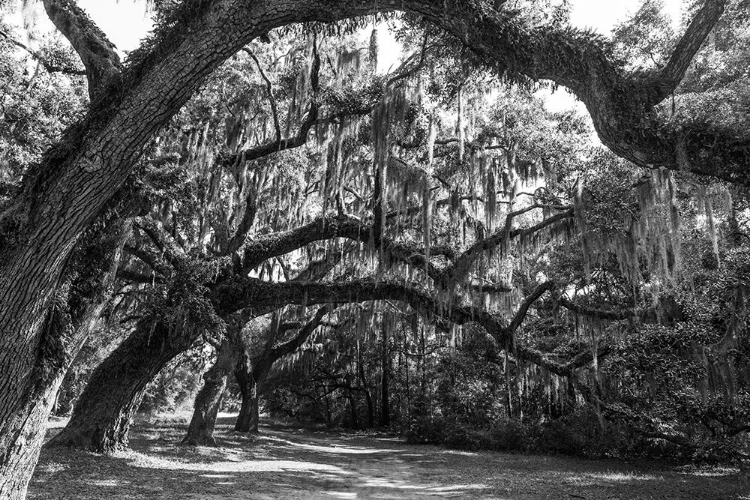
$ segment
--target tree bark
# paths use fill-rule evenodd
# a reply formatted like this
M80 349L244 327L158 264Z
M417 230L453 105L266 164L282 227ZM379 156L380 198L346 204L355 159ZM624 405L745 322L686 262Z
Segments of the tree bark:
M258 378L256 379L254 371L248 364L248 359L245 355L235 372L235 375L240 389L242 400L241 408L235 426L235 431L240 432L247 432L258 433L259 419L258 390L258 383L265 377L265 373L257 372Z
M257 389L257 384L253 383L246 393L243 393L242 400L241 409L235 425L235 431L240 432L259 433L259 401Z
M381 362L381 401L380 426L385 427L390 426L390 397L389 390L390 368L391 363L390 356L388 349L388 330L384 327L382 331Z
M356 399L352 393L351 389L347 389L347 398L350 404L351 423L352 429L359 429L358 412L356 403Z
M28 483L36 465L45 433L45 425L50 414L55 397L64 376L65 370L60 370L51 379L47 379L38 384L26 398L26 403L19 411L27 418L22 422L12 422L14 434L10 436L15 447L11 449L1 458L2 462L0 469L0 500L13 500L25 498Z
M56 303L46 316L43 341L38 362L30 378L31 386L16 401L20 406L6 418L0 418L0 499L17 499L25 496L28 483L33 472L45 434L45 425L56 400L59 389L71 363L85 342L94 323L99 319L108 299L120 259L122 246L129 232L129 223L116 222L110 226L91 233L85 244L80 246L73 254L68 264L68 271L58 289ZM0 394L0 406L9 404L13 395L3 390ZM60 342L61 332L72 332L67 335L67 342ZM22 358L15 363L23 363ZM0 377L0 387L4 380Z
M195 446L200 445L215 446L216 442L213 435L217 416L222 397L227 384L228 377L235 367L237 360L237 350L233 342L228 339L224 339L218 348L214 365L204 374L204 384L195 399L194 410L188 429L187 434L181 443Z
M110 452L127 447L127 437L133 416L139 407L149 383L169 361L190 347L198 335L174 331L162 323L142 320L131 335L118 346L96 369L76 405L69 423L48 445L53 446L66 446L87 449L98 452Z

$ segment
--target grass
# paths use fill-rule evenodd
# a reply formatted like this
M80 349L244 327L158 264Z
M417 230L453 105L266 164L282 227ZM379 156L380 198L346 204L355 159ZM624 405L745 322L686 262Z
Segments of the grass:
M654 463L630 463L613 460L581 460L576 458L447 450L439 447L406 445L400 439L380 433L370 434L335 432L264 424L258 437L232 432L232 417L224 416L219 419L216 447L186 447L178 445L187 427L180 419L165 419L157 423L139 422L132 431L131 450L108 456L60 448L44 449L30 487L28 499L105 499L109 500L178 499L232 500L237 499L407 498L568 499L709 499L713 500L750 499L750 489L738 479L737 471L730 469L701 469L664 466ZM59 431L59 424L48 431L50 436Z

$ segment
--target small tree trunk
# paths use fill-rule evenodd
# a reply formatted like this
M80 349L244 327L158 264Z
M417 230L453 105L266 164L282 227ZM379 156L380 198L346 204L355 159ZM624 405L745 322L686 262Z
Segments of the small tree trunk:
M348 391L347 398L350 404L351 415L352 429L358 429L359 427L358 416L356 404L356 399L353 395L350 389Z
M504 353L504 364L503 364L505 380L507 396L506 401L506 408L507 414L509 419L513 418L512 385L511 383L510 366L507 350Z
M332 420L331 410L330 399L327 393L324 396L326 404L326 423L327 427L331 427L333 425Z
M373 400L369 389L365 389L364 394L365 392L365 397L367 406L368 414L367 426L370 428L374 427L375 417L375 412Z
M235 431L244 432L259 433L259 408L257 390L257 384L253 383L249 391L247 396L243 395L241 409L235 427Z
M388 341L387 330L383 327L383 337L381 349L381 402L380 425L385 427L390 425L390 401L389 396L390 358L388 350Z
M188 428L187 434L181 443L195 446L199 445L216 446L216 441L213 435L217 416L223 394L227 384L227 378L235 367L237 360L237 354L235 348L230 340L224 339L217 350L217 357L215 363L204 375L204 385L196 396L193 415Z
M235 426L235 431L258 433L259 419L258 390L258 382L247 368L246 364L241 363L241 366L235 373L242 397L242 402L240 411Z
M148 385L167 363L192 345L195 336L170 331L168 327L160 323L154 324L149 321L143 321L137 326L135 331L114 350L93 373L89 382L75 406L71 419L65 428L50 442L50 446L67 446L93 450L99 452L110 452L127 447L127 436L133 416L139 407Z

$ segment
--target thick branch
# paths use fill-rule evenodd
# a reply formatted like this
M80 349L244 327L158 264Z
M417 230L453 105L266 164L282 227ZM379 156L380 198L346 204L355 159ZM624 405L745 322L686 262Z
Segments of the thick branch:
M318 219L304 226L287 231L262 236L251 242L247 243L243 252L243 268L248 272L269 258L283 255L316 241L338 238L345 238L362 242L370 242L371 226L365 224L353 217L339 217L327 216ZM416 248L384 238L380 238L373 243L378 246L382 240L383 247L391 259L403 262L416 268L426 268L429 275L433 278L437 278L441 272L436 267L427 261L421 249ZM452 253L447 249L442 249L447 254Z
M641 311L630 309L617 310L611 309L602 309L585 306L578 304L563 296L560 296L555 299L558 303L567 309L581 315L610 320L622 320L637 317L641 315Z
M178 270L184 267L187 258L183 249L179 247L160 222L154 220L149 217L141 217L136 220L136 227L145 233L158 249L160 251L162 258L166 260L174 269Z
M512 333L514 333L524 320L532 304L537 300L546 292L555 288L554 282L549 281L539 285L533 290L531 294L524 298L516 313L508 326L508 330Z
M543 352L526 346L516 346L514 354L519 360L530 362L540 367L544 368L550 372L559 376L570 377L575 377L575 371L590 364L593 360L593 354L589 351L582 352L566 362L562 362L551 358L549 354ZM611 348L607 347L599 347L597 354L597 358L602 359L611 353Z
M546 218L541 222L530 227L512 230L512 223L514 218L535 209L544 207L544 205L535 204L507 214L504 227L491 235L474 243L449 266L444 269L440 278L443 286L449 285L467 274L471 266L482 253L498 247L502 248L509 243L511 239L519 236L525 237L565 219L572 218L573 210L568 207L554 207L564 210L553 216Z
M672 54L667 64L661 71L659 76L662 83L661 92L658 97L659 101L668 96L679 84L693 59L716 24L723 13L726 5L726 0L706 0L704 4L694 17Z
M512 333L507 328L503 319L484 310L464 305L443 303L427 292L404 284L387 281L360 280L337 283L268 283L255 279L236 276L231 282L224 283L213 292L212 299L217 310L222 316L236 310L251 306L255 307L274 306L292 304L304 305L321 304L339 304L380 300L393 300L403 302L422 314L440 317L457 324L464 324L474 322L481 324L498 342L504 348L510 348L512 344Z
M530 307L541 295L552 287L551 283L545 283L539 286L524 301L509 325L499 316L480 309L458 304L443 303L424 291L408 285L386 281L376 281L361 280L338 283L267 283L256 279L237 277L233 282L224 284L212 294L212 299L217 309L223 314L252 305L253 308L273 307L290 304L307 305L318 304L337 305L347 303L380 300L393 300L405 303L422 315L430 316L437 320L446 320L455 324L479 323L501 348L513 352L519 359L534 363L562 376L568 376L576 369L590 362L586 355L577 357L565 364L550 359L548 355L534 349L514 344L514 332L524 319Z
M251 228L252 228L257 212L257 193L254 188L249 188L246 200L244 213L236 232L229 241L222 253L227 256L237 251L244 243Z
M85 67L89 85L89 93L92 97L100 84L112 77L121 74L122 65L113 45L84 11L78 6L74 0L43 0L44 7L50 19L56 27L69 41L80 57Z
M271 351L270 356L273 361L293 352L303 344L305 343L314 330L322 324L324 318L333 308L324 306L319 309L311 320L303 326L293 338L275 347Z

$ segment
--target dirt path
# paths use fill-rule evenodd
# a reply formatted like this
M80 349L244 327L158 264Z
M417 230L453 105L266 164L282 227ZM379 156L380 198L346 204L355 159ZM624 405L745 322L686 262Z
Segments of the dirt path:
M261 427L262 436L248 437L230 432L229 419L223 419L217 434L219 446L215 448L187 448L177 445L184 431L184 425L160 425L138 426L133 430L132 451L110 456L60 449L44 449L30 488L29 499L93 499L100 500L177 499L234 500L238 499L409 498L479 498L535 500L540 499L712 499L750 499L750 489L743 488L733 471L703 471L637 466L618 461L588 461L569 458L452 451L432 446L409 446L394 438Z

